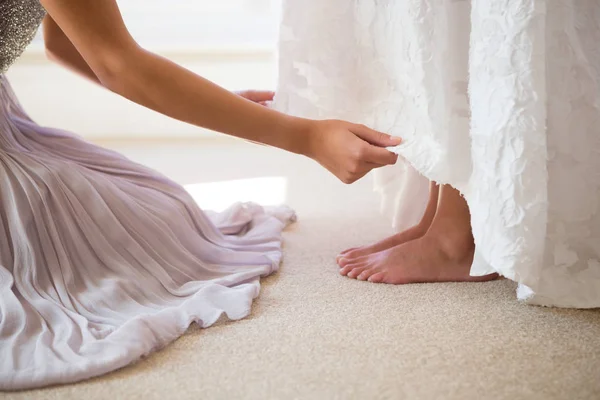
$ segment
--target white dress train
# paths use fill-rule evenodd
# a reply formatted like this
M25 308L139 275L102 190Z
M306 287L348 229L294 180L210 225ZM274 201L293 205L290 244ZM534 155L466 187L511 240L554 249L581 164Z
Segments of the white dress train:
M349 119L404 138L404 143L395 149L404 159L399 165L376 171L376 185L397 229L404 229L419 220L426 204L428 179L451 185L463 192L471 211L476 253L470 274L481 275L496 272L519 283L518 298L538 305L585 308L600 307L600 88L600 2L593 0L327 0L284 1L283 8L279 59L280 71L275 108L306 117Z

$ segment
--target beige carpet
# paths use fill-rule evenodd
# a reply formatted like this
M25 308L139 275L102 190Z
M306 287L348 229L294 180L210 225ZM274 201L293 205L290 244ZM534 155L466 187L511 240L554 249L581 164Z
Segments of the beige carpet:
M279 273L265 280L251 317L237 322L224 322L205 330L194 328L172 345L140 362L109 375L74 385L3 395L17 399L329 399L600 399L600 312L536 308L519 304L515 299L515 285L507 280L489 283L388 286L358 282L339 276L334 261L335 252L350 246L370 242L390 233L389 223L378 213L378 201L368 178L353 186L340 185L311 161L258 146L211 143L176 143L160 147L150 146L118 145L130 157L158 168L184 184L273 176L287 177L287 202L298 210L299 222L286 232L285 262Z

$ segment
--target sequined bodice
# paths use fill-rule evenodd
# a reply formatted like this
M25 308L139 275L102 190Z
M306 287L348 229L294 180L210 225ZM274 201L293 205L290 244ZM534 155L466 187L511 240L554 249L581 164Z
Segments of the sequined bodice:
M23 52L25 48L32 40L46 12L38 0L0 0L0 74L3 74L8 68Z

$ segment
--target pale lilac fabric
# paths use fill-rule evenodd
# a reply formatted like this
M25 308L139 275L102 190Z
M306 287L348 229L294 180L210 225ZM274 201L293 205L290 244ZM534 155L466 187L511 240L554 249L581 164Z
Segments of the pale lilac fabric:
M277 271L282 255L281 231L294 217L293 212L285 207L267 211L255 204L239 204L220 215L203 213L182 187L153 171L137 164L116 153L88 143L69 133L36 125L20 107L6 79L0 75L0 389L17 389L77 381L120 368L167 344L182 334L193 321L207 328L223 314L234 320L246 317L259 290L259 278Z

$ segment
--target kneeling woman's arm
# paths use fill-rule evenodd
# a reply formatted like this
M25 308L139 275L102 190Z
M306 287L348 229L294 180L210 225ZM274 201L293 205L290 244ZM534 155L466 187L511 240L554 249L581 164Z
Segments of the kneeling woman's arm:
M46 54L48 58L60 64L83 77L97 84L102 84L98 78L64 33L52 18L47 15L44 19L43 29L44 29L45 46ZM249 90L235 93L251 101L264 105L273 99L275 93L268 91L264 91Z
M43 21L43 31L44 43L47 57L51 60L67 68L81 76L98 84L102 84L92 69L90 68L85 60L56 23L48 14Z
M139 104L179 120L241 138L270 145L313 158L343 181L349 183L358 179L374 168L395 163L397 156L381 147L397 145L399 140L362 126L341 121L315 121L288 116L246 100L228 91L164 58L143 49L135 41L126 28L115 0L90 1L84 0L40 0L54 21L48 20L46 30L49 53L83 75L101 84L110 90ZM65 37L60 39L62 31Z

